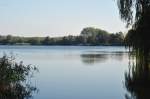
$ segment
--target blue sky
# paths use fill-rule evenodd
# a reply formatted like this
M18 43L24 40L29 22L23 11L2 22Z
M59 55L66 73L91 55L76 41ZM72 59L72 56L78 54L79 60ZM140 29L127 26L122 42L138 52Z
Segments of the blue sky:
M72 35L76 35L80 34L81 30L86 27L94 27L103 29L109 31L107 32L111 32L126 31L125 25L120 19L118 9L115 0L0 0L0 34L3 35L12 34L10 35L29 36L57 36Z

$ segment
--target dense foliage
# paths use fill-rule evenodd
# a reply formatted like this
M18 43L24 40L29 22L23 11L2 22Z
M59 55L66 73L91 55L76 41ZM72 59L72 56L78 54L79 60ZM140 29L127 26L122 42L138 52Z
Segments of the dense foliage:
M130 29L125 39L126 43L132 50L130 51L136 52L137 57L146 56L144 57L149 57L150 49L150 41L149 37L150 29L150 0L118 0L118 5L121 18L126 22L127 22L128 27L130 25L132 26L131 31Z
M131 25L135 24L133 25L138 25L138 23L141 19L146 13L148 16L150 9L150 0L117 0L118 2L118 6L121 18L123 20L128 24L126 25Z
M114 33L109 33L103 30L90 27L86 28L85 28L81 31L80 35L76 36L68 35L70 36L58 37L48 37L50 36L44 37L20 37L8 35L6 36L0 36L0 44L3 45L123 45L124 38L123 33L119 32L119 33L112 34Z
M150 29L150 0L118 0L118 5L120 13L121 18L126 22L127 22L127 26L131 25L132 27L128 32L125 38L126 45L129 46L131 52L133 52L133 54L131 54L131 60L129 61L134 61L129 63L129 72L125 73L125 86L128 92L126 95L126 99L150 99L150 93L149 95L150 89L150 41L149 37Z
M37 71L37 68L35 67L31 67L33 66L27 65L28 66L23 65L23 62L18 63L14 61L14 58L13 57L9 57L5 55L4 56L0 58L0 99L28 99L32 97L32 93L37 90L36 87L31 86L30 79L33 75L34 71Z

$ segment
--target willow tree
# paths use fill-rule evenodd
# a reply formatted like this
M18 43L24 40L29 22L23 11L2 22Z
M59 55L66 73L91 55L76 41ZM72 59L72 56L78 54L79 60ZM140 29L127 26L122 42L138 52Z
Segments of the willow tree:
M125 23L126 21L127 27L131 26L131 28L127 34L125 39L127 46L128 46L133 50L130 50L136 52L136 56L140 57L143 56L147 58L149 56L150 50L150 37L149 39L150 31L150 0L119 0L117 1L120 15L121 18Z

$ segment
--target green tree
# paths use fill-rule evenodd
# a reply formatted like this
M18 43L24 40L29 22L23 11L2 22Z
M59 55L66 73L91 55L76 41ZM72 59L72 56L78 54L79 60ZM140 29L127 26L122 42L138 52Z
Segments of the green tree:
M7 35L6 38L6 43L9 44L13 44L13 39L12 35Z
M150 0L118 0L118 6L121 18L122 19L128 24L126 25L138 24L138 23L141 19L143 17L147 14L149 15L150 9Z
M48 35L47 37L45 37L42 43L42 44L47 45L49 44L50 38Z
M32 45L40 45L41 43L40 39L37 37L33 37L29 38L30 39L26 42L29 43Z
M122 19L127 23L127 26L132 26L132 28L128 33L125 40L127 45L128 46L134 51L136 52L137 57L140 56L145 55L149 56L150 50L150 41L149 37L150 29L150 0L118 0L118 6L121 18Z
M80 35L83 37L84 37L84 42L91 45L104 44L105 44L108 38L108 34L109 36L108 32L103 30L91 27L86 27L88 28L85 28L82 30Z

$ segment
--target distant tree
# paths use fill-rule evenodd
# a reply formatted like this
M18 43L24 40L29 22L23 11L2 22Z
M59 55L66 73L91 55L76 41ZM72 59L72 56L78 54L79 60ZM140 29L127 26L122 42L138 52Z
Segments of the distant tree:
M90 45L88 46L93 45L111 45L115 44L113 43L114 41L118 43L116 44L121 44L117 42L121 42L121 40L122 40L120 35L118 34L114 34L114 35L109 33L106 31L100 29L89 27L87 27L82 30L80 35L76 36L71 35L60 37L48 37L50 36L44 37L23 37L7 35L8 36L0 36L0 44L15 44L13 45L18 44L16 45L20 44L23 45L23 44L40 45ZM116 39L118 40L113 40Z
M40 45L41 43L40 39L37 37L31 37L33 38L28 38L30 39L26 42L29 43L32 45Z
M98 44L108 44L109 42L109 35L111 35L107 32L102 30L100 30L97 35L96 38Z
M25 43L25 41L23 37L21 37L23 38L19 37L16 43L18 42L19 43Z
M86 27L88 28L85 28L82 30L80 35L84 38L84 42L91 45L107 45L109 40L109 33L106 31L99 29L91 27Z
M92 36L96 36L100 29L95 28L91 27L86 27L88 28L85 28L82 30L80 35L86 37Z
M5 44L6 42L6 38L4 36L0 35L0 44Z
M46 36L42 42L43 45L49 45L50 37L48 35L47 38Z
M78 45L82 45L87 41L85 41L83 36L76 36L76 42Z
M121 32L114 34L110 34L110 41L109 42L113 45L123 45L124 41L124 36L122 32Z
M15 43L13 42L13 38L12 35L7 35L6 38L6 43L11 44Z

